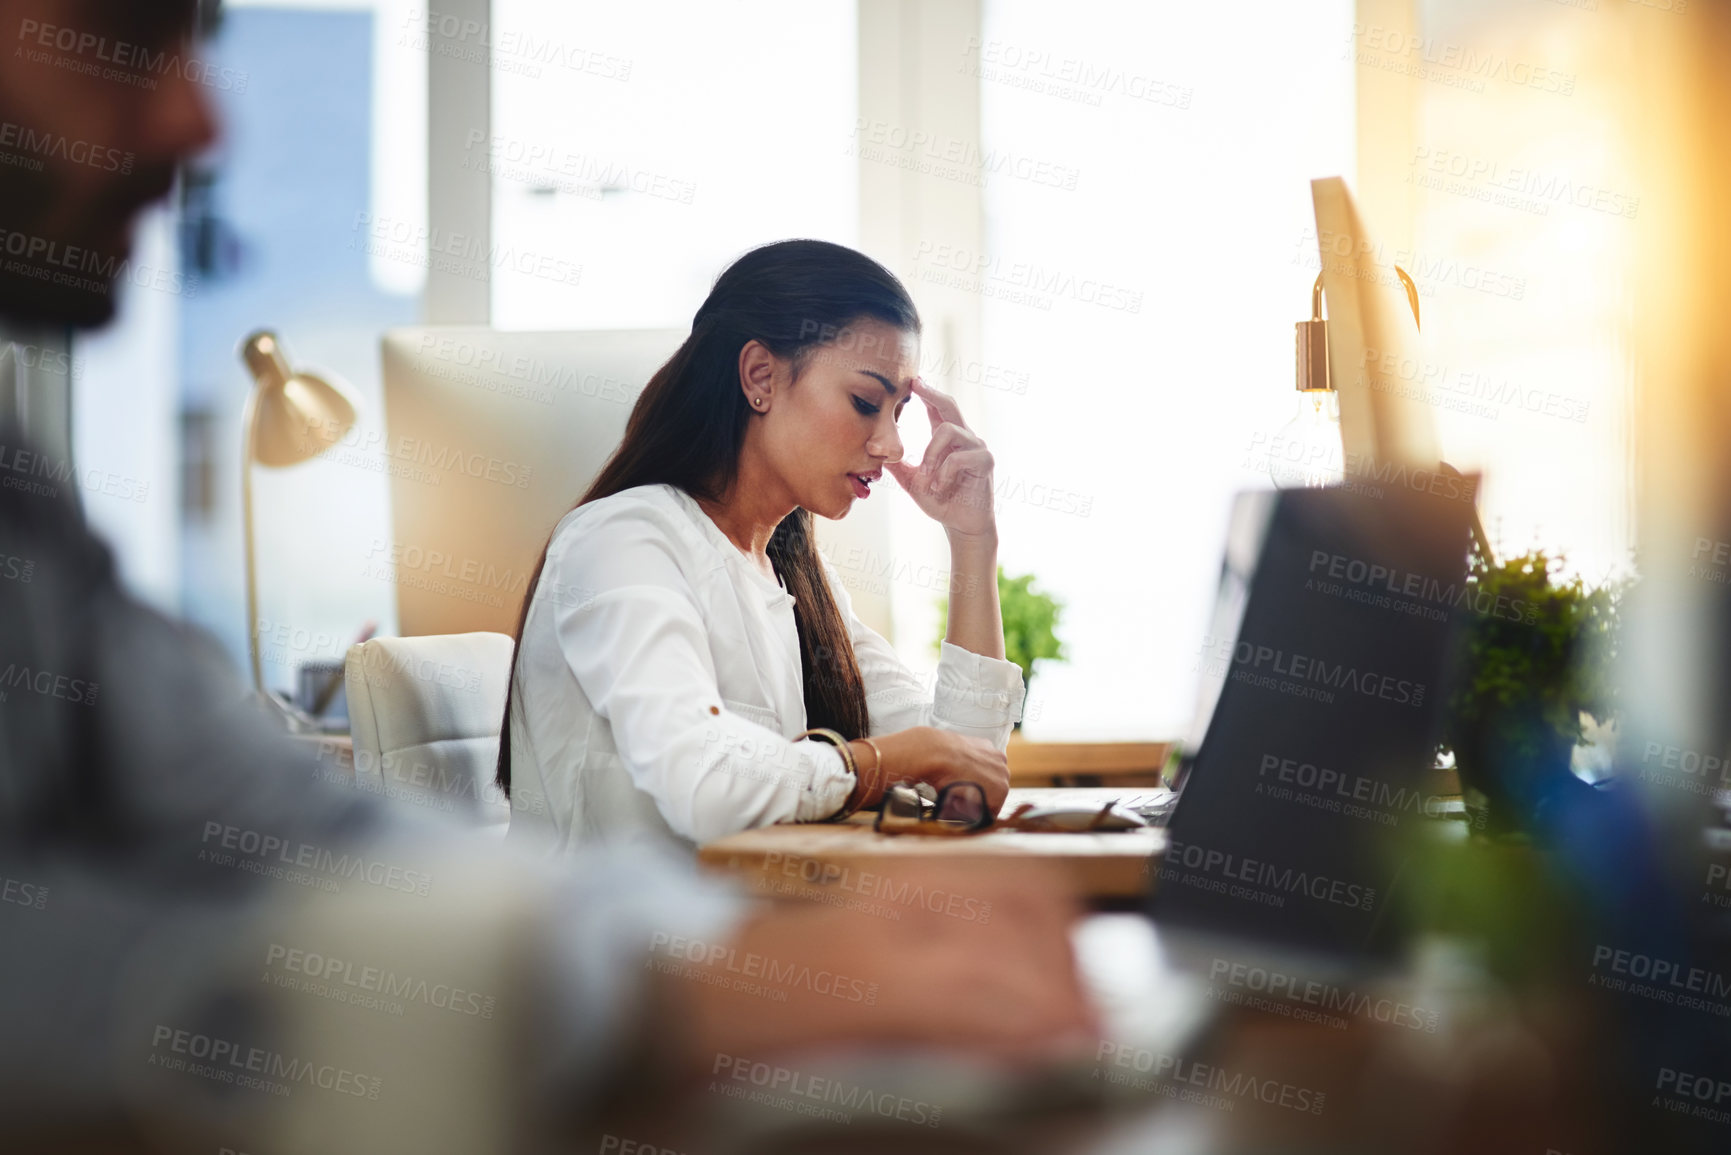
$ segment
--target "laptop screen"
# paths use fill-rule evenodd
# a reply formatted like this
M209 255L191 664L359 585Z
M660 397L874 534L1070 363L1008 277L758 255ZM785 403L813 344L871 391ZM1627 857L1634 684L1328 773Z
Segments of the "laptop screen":
M1237 503L1203 673L1197 725L1203 735L1170 827L1171 845L1157 873L1153 901L1157 918L1320 950L1359 952L1388 942L1389 891L1399 873L1403 837L1427 811L1426 790L1451 658L1455 608L1464 599L1472 483L1437 487L1431 479L1390 473L1388 484L1241 495Z
M1230 669L1230 652L1236 641L1249 598L1251 580L1259 561L1277 496L1273 491L1241 493L1233 505L1217 593L1197 667L1198 683L1196 705L1183 741L1179 787L1203 744Z

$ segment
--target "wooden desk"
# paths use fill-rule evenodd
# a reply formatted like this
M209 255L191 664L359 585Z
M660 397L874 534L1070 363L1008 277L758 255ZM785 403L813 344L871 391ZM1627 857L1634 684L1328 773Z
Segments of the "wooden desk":
M996 831L965 837L938 837L913 834L882 835L871 828L873 815L865 812L844 823L789 824L766 827L725 837L700 848L698 860L710 869L742 876L756 893L772 896L820 897L831 891L869 897L873 873L889 865L988 860L996 858L1036 859L1060 865L1072 876L1078 895L1099 904L1123 904L1144 895L1151 879L1150 860L1164 851L1168 842L1163 828L1103 833L1056 834ZM1120 795L1123 791L1012 789L1004 813L1025 802L1047 803L1062 799L1083 800Z
M1170 742L1061 743L1027 741L1013 733L1006 750L1012 785L1034 787L1112 785L1157 786L1172 746Z

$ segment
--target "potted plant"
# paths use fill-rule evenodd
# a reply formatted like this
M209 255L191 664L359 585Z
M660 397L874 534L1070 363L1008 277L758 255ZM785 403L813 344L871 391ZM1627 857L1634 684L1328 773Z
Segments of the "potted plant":
M1033 591L1031 586L1035 579L1031 573L1009 578L1000 565L997 570L997 582L1004 629L1006 659L1020 667L1025 693L1031 684L1035 662L1041 659L1066 660L1062 645L1055 632L1064 608L1063 603L1044 593ZM948 598L939 600L939 626L934 648L938 648L947 630ZM1015 729L1020 730L1021 722L1016 721Z
M1550 792L1576 785L1569 766L1574 746L1584 743L1582 714L1602 725L1615 720L1618 704L1612 669L1618 650L1617 622L1623 582L1588 589L1579 577L1563 579L1559 559L1535 550L1493 563L1476 550L1469 566L1459 669L1445 709L1441 746L1451 751L1470 805L1483 806L1491 829L1507 831L1527 825Z

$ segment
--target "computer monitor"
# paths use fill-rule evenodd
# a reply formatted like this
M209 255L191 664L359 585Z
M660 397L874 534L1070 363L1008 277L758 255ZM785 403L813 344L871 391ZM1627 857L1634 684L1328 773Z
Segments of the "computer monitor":
M632 407L648 380L685 338L683 330L504 332L482 327L412 327L387 331L382 342L386 437L384 461L390 473L393 540L377 542L368 563L395 577L399 633L412 635L490 631L514 634L528 579L553 527L585 491L621 440Z
M1432 408L1422 395L1414 395L1395 371L1383 367L1419 362L1417 342L1420 321L1401 282L1392 255L1370 231L1343 177L1312 180L1313 204L1327 313L1330 377L1339 396L1347 481L1372 466L1435 470L1441 463L1441 451Z

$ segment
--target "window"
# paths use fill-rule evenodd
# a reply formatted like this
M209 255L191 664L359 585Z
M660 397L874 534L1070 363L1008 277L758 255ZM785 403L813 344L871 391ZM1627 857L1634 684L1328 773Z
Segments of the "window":
M493 173L494 241L500 251L535 258L494 263L493 320L501 329L686 327L716 275L744 249L800 235L856 245L859 213L856 163L847 150L857 105L855 5L851 0L607 3L591 0L494 0L493 123L490 139L473 140L468 155Z
M239 669L248 663L240 486L242 412L252 382L236 353L242 340L257 328L275 328L297 367L317 368L344 378L361 397L359 424L342 446L313 461L282 469L255 469L260 615L279 639L260 638L267 687L292 688L299 665L340 659L368 620L392 631L395 587L376 576L380 545L390 540L389 494L377 447L384 432L377 343L382 330L418 319L422 278L418 254L371 244L370 222L425 218L425 53L402 40L409 0L353 0L349 2L230 1L206 55L245 81L213 94L226 130L215 155L194 166L183 201L181 261L186 291L175 297L133 290L127 308L156 308L155 340L169 349L169 397L181 413L164 415L165 437L187 439L178 449L196 486L181 503L165 492L162 500L179 514L180 613L219 636ZM126 390L92 389L83 394L94 406L108 406ZM93 375L101 344L115 335L104 332L91 343ZM128 374L111 362L102 370L111 382Z
M1310 178L1354 174L1354 77L1344 50L1352 32L1353 4L1161 5L1103 0L1059 7L987 0L979 46L963 64L980 75L983 152L1015 162L985 184L985 251L952 259L984 296L984 359L1006 387L985 389L997 469L1002 562L1011 573L1031 572L1067 605L1060 630L1070 661L1042 663L1032 683L1024 731L1031 740L1168 738L1186 728L1232 493L1270 480L1246 464L1255 430L1277 430L1293 415L1293 322L1307 317L1316 264Z
M1427 357L1421 368L1447 454L1456 465L1484 470L1481 510L1489 536L1507 552L1538 546L1566 552L1570 568L1592 584L1628 569L1634 532L1629 401L1635 377L1631 281L1642 190L1632 155L1627 35L1618 22L1669 17L1637 7L1613 15L1562 4L1496 9L1494 20L1439 4L1419 5L1419 50L1397 41L1359 48L1376 59L1427 54L1438 63L1412 88L1413 140L1379 148L1379 160L1412 188L1411 268L1425 297Z

